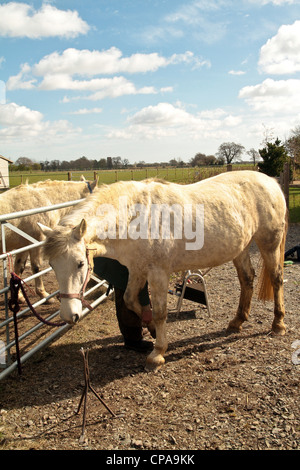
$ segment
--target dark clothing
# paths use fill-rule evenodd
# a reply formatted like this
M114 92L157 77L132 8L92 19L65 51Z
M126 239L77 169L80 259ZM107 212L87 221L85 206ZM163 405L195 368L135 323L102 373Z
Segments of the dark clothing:
M101 278L106 280L115 287L125 292L127 286L129 274L127 267L121 264L116 260L108 258L100 257L94 257L94 270L95 274ZM144 287L139 294L139 299L141 306L145 306L150 304L150 300L148 292L148 284L147 281Z
M123 297L127 286L129 273L127 268L116 260L102 257L94 257L94 271L96 275L105 280L110 284L114 286L115 294L116 313L120 330L125 340L132 341L142 341L142 319L134 312L128 309L124 301ZM146 283L144 287L140 292L139 299L141 306L147 306L150 302L148 291L148 284Z

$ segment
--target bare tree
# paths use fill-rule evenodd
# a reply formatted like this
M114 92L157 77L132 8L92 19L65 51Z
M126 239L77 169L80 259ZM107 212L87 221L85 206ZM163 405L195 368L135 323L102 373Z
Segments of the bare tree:
M296 128L291 131L291 136L286 140L285 145L286 148L289 154L293 157L294 163L296 167L300 166L300 126L297 126Z
M260 157L260 155L258 151L257 151L253 148L251 148L247 153L251 158L252 161L254 165L258 162L257 161Z
M235 160L239 159L245 149L242 145L232 142L230 143L225 143L221 144L218 150L217 155L219 159L225 159L226 163L229 164Z
M265 124L262 124L263 128L264 128L263 133L263 140L260 145L261 145L265 148L267 148L267 144L272 142L275 138L274 137L274 128L267 127Z

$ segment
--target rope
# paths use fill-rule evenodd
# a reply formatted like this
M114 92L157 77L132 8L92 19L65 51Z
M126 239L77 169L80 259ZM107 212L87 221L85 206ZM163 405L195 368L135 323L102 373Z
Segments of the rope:
M20 309L19 301L18 296L19 289L21 289L27 304L30 309L37 319L46 325L54 327L58 327L62 326L66 324L65 322L52 322L48 321L40 316L35 309L31 303L29 299L25 287L24 289L25 282L17 275L13 272L11 272L10 287L11 297L8 303L10 310L16 314Z

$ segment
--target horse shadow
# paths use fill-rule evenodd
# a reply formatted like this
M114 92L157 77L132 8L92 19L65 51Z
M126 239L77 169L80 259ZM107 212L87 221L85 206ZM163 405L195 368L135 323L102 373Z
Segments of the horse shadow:
M39 353L35 359L31 359L23 365L22 375L18 376L17 372L10 375L0 386L2 398L2 406L11 409L26 406L41 406L67 399L72 399L80 396L84 388L84 365L82 357L82 350L89 350L89 362L90 380L93 387L101 394L101 388L130 376L149 373L145 370L146 355L125 349L122 336L118 335L86 342L82 344L74 343L59 345L53 344L51 348L47 348ZM208 333L169 342L168 350L165 356L166 361L165 368L170 364L196 353L202 353L232 344L243 339L255 338L266 334L266 332L250 333L243 332L243 336L237 333L230 334L227 330L223 329ZM44 366L40 371L39 366L42 361L47 361L47 370ZM21 389L21 398L19 390L18 382ZM187 319L185 314L182 318Z

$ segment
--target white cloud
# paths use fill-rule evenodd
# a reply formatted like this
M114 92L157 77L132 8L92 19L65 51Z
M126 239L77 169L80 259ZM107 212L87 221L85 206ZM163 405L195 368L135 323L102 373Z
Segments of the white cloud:
M87 109L89 108L85 108L72 112L68 113L70 114L77 115L97 114L98 114L102 113L103 109L101 108L95 108Z
M271 3L272 4L276 6L282 6L288 4L295 4L299 3L299 0L250 0L251 3L259 4L261 6L266 5Z
M241 118L228 115L225 111L219 109L193 114L190 113L181 107L175 106L169 103L162 102L155 106L149 106L142 109L127 119L127 128L117 130L111 129L107 136L108 138L127 139L131 138L150 139L169 137L175 137L179 135L183 138L193 139L206 138L228 138L230 127L234 127L241 123Z
M165 25L177 25L177 36L187 34L186 28L188 27L188 34L191 35L196 39L203 41L209 44L216 42L223 38L227 31L227 22L216 20L214 13L226 4L226 0L194 0L194 1L187 3L186 2L164 18L164 23L161 27L161 36L165 36L170 34L170 27ZM171 30L172 36L175 36L174 28Z
M62 120L52 122L44 120L43 114L38 111L32 110L24 106L20 106L15 103L6 104L0 105L0 136L3 142L8 141L14 141L16 138L20 141L27 141L33 138L45 141L50 138L52 139L55 137L62 138L66 138L68 134L72 134L80 132L80 129L74 129L68 121Z
M54 75L47 75L43 80L39 87L42 90L61 90L78 91L85 92L83 91L94 92L88 96L84 96L85 99L93 100L94 101L101 100L108 97L114 98L126 95L149 94L156 94L157 92L154 87L148 87L136 88L135 85L124 77L102 78L97 78L89 80L75 80L70 76L66 74L58 74ZM63 101L64 103L72 100L69 98L65 97ZM80 97L71 98L74 99L80 99Z
M71 38L69 37L76 37L80 34L85 34L89 29L88 24L80 18L77 11L65 10L60 10L49 4L44 3L38 12L32 7L25 3L10 2L0 6L0 36L17 37L26 37L34 39L45 37L51 37L55 36Z
M124 57L119 49L113 47L105 51L89 50L67 49L61 53L55 52L44 57L36 64L31 67L27 64L23 64L19 73L15 76L11 76L7 82L7 90L38 88L42 90L55 90L86 91L95 92L88 99L97 100L107 97L116 97L125 95L167 93L173 90L170 86L162 87L159 91L150 86L138 88L130 81L121 75L110 78L91 78L91 77L124 73L132 74L136 73L155 72L160 68L181 63L197 68L210 65L209 61L203 60L189 51L182 54L174 54L170 57L162 57L158 53L144 54L134 54L128 57Z
M247 72L239 70L238 71L232 70L231 70L228 72L230 75L240 76L245 74Z
M110 75L118 73L142 73L151 71L155 71L159 68L168 64L168 60L156 53L146 54L134 54L129 57L122 57L122 52L114 46L109 49L104 51L94 50L80 50L72 48L66 49L61 53L55 52L46 56L37 64L33 68L33 73L38 76L43 76L50 72L53 74L77 74L89 76L102 75Z
M292 74L300 71L300 57L299 53L300 47L300 20L291 25L284 25L279 28L278 32L275 36L268 40L266 44L260 49L259 68L262 72L270 74Z
M246 101L254 110L263 112L267 115L271 115L277 113L291 114L291 109L293 114L300 111L300 80L294 79L276 81L272 79L267 79L260 84L253 86L246 86L240 90L239 97L246 100Z
M73 48L66 49L61 53L55 52L46 56L31 68L35 76L44 76L48 74L67 74L72 75L77 74L86 76L105 75L111 75L119 73L136 74L136 73L155 72L161 67L165 67L171 64L186 63L196 66L201 66L208 65L208 62L199 58L194 56L192 52L188 51L183 54L175 54L168 58L161 56L157 53L144 54L138 53L127 57L123 57L122 53L117 47L111 47L110 49L101 51L97 50L80 50Z
M37 80L33 78L29 77L31 70L30 66L27 64L23 64L22 63L20 73L15 76L11 76L8 80L6 84L7 90L24 89L31 89L35 87Z

